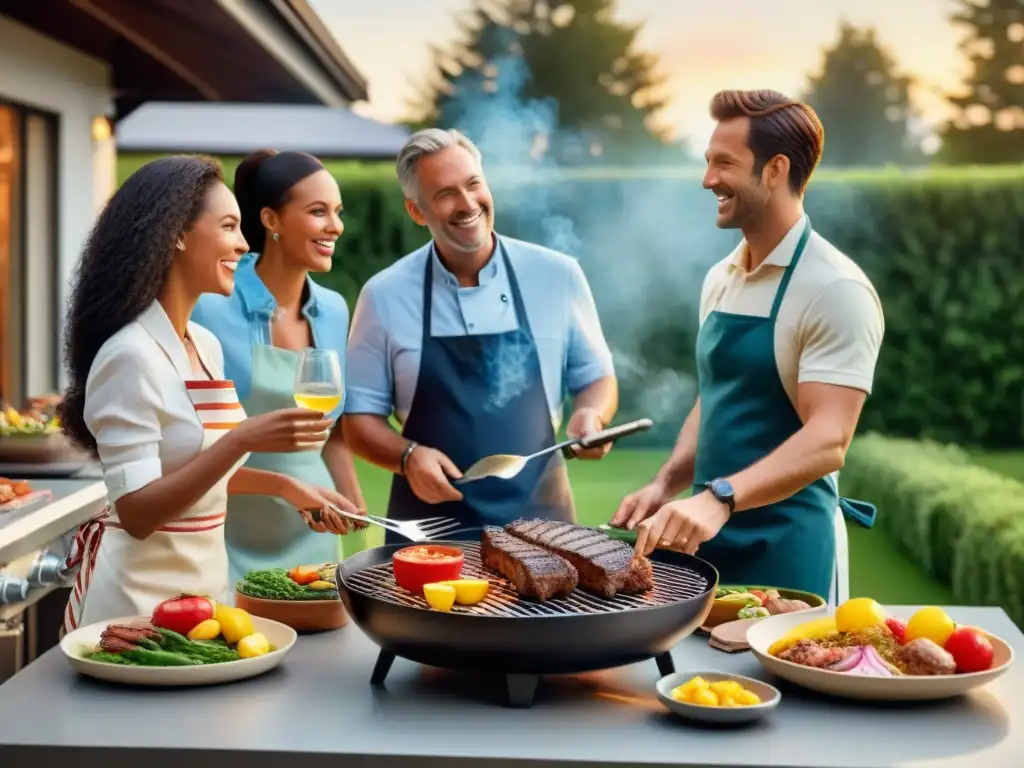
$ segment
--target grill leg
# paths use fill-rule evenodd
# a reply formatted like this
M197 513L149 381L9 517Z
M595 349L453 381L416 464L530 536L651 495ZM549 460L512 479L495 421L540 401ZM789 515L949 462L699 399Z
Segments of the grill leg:
M379 686L384 684L385 679L396 657L393 653L382 649L379 654L371 676L371 684Z
M509 707L526 708L532 706L539 680L539 675L509 674L506 678Z
M675 673L676 670L671 652L666 652L655 657L656 662L661 676L664 677Z

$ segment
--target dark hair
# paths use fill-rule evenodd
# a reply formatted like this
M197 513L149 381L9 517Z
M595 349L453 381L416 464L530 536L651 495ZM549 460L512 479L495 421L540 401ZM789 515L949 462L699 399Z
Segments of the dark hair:
M295 151L278 152L272 149L261 149L249 154L236 168L234 179L234 190L241 212L241 230L251 252L262 253L265 245L266 232L260 216L262 209L266 207L277 210L288 202L290 190L299 182L326 167L320 160L308 154Z
M201 157L174 156L155 160L133 172L106 204L88 237L74 280L68 304L64 345L64 356L69 375L69 383L59 410L64 434L77 444L95 455L97 442L84 421L85 386L92 363L103 344L118 331L139 316L156 299L163 287L176 249L176 240L193 225L203 208L208 191L224 178L216 161Z
M792 99L777 91L762 89L749 91L735 90L719 91L712 99L710 113L716 121L745 117L751 118L747 144L755 156L755 173L760 173L766 163L777 155L785 155L790 161L789 186L794 193L802 194L814 170L821 158L824 144L824 129L815 111L808 105Z

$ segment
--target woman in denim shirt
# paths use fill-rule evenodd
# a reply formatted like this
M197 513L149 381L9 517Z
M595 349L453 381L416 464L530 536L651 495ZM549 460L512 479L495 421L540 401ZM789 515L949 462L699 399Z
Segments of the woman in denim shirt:
M294 406L293 395L294 378L300 351L309 346L337 351L344 375L349 312L344 297L313 282L308 273L330 271L335 243L342 233L340 188L319 160L304 153L261 150L250 155L236 168L234 189L242 215L241 229L251 251L237 266L233 296L203 295L191 319L214 332L224 349L225 377L232 380L248 415ZM341 540L310 531L300 516L276 498L251 496L230 499L225 533L229 554L231 585L251 570L334 561L343 555ZM318 486L335 488L363 510L365 506L352 458L340 430L335 428L322 451L285 454L254 454L246 466L279 472ZM362 531L344 537L344 554L361 550L365 545ZM339 417L345 398L328 418Z

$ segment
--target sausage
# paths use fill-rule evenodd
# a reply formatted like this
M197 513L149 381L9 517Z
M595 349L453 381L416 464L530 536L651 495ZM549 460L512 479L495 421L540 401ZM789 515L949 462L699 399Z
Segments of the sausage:
M924 638L919 638L912 641L902 648L900 653L901 659L907 667L907 675L940 675L955 674L956 664L952 655L930 639Z

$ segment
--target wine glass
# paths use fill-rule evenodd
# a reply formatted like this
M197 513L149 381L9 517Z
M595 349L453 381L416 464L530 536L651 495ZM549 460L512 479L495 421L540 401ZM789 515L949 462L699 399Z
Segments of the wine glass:
M334 411L342 400L342 379L339 356L334 350L326 349L306 348L301 353L296 372L294 388L294 400L298 406L320 412L326 415Z

